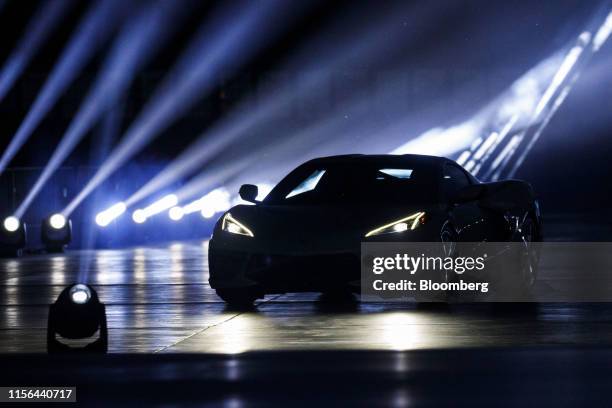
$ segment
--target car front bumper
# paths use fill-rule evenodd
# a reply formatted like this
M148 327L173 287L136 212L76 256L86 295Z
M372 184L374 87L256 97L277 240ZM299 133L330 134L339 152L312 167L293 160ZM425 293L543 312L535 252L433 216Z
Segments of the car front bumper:
M209 260L210 284L213 289L224 288L257 287L268 293L276 293L310 291L323 291L335 288L351 286L357 289L360 283L360 258L358 252L344 252L313 254L268 254L209 249Z

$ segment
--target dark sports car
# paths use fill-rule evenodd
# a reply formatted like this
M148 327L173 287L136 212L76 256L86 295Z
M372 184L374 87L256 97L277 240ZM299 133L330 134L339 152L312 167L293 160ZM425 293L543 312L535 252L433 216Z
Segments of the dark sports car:
M244 184L240 189L241 198L256 205L237 205L222 216L216 225L209 246L210 283L220 297L229 303L244 304L270 293L309 291L329 292L344 288L360 288L360 244L367 241L466 242L538 241L541 237L541 219L538 203L529 184L518 179L483 184L453 161L440 157L413 155L342 155L311 160L299 166L278 183L263 201L256 201L258 187ZM531 285L535 279L535 273L525 278L525 285Z

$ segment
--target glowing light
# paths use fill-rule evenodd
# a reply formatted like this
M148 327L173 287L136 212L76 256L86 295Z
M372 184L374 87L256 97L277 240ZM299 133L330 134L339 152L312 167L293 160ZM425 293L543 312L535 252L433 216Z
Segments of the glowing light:
M218 188L208 193L202 197L186 205L182 208L184 214L190 214L199 211L204 218L210 218L214 216L214 214L228 210L231 207L230 196L229 192L223 188Z
M62 213L69 214L101 183L135 154L156 138L215 85L218 74L229 67L235 68L245 62L264 43L263 39L272 33L264 31L261 27L269 27L274 33L282 26L280 18L281 14L277 2L249 3L249 7L243 7L238 12L232 7L225 7L200 29L153 95L129 127L119 143L105 162Z
M152 216L177 206L178 202L178 197L174 194L170 194L165 196L159 200L146 207L142 209L138 209L133 212L132 218L134 222L139 223L143 223Z
M124 202L120 202L103 211L98 213L95 220L97 225L104 227L108 226L112 221L120 216L128 209Z
M57 213L59 214L54 214L50 217L49 222L50 225L55 229L61 229L65 226L67 221L65 217L61 214Z
M23 121L0 159L0 174L28 139L68 86L95 53L98 47L102 45L107 37L112 31L113 26L117 19L113 18L115 14L115 8L121 3L118 1L99 1L88 13L72 38L36 99L32 107Z
M425 212L417 212L409 216L392 222L384 225L368 232L365 236L366 237L387 233L400 232L406 231L408 228L407 221L411 221L410 231L416 229L424 220Z
M222 230L229 232L233 234L243 235L245 236L254 237L253 232L247 227L243 224L237 220L228 212L223 218L222 223Z
M549 103L554 94L561 85L578 60L584 49L580 44L572 48L568 53L562 63L549 86L537 105L534 115L537 117L542 113L544 109ZM584 34L587 34L590 39L590 34L586 32L582 34L586 40L587 36Z
M457 160L457 162L459 165L463 165L467 160L470 157L471 153L468 149L461 154Z
M43 171L26 197L15 212L16 216L23 216L32 202L55 172L105 111L110 107L114 105L128 86L139 67L163 45L165 35L169 27L176 26L170 18L174 16L173 8L176 8L173 2L154 2L151 7L147 8L125 27L117 38L95 83L55 149Z
M452 154L470 144L474 137L479 133L482 126L482 121L478 119L473 119L464 123L448 128L434 128L413 139L401 146L393 150L390 154L423 154L443 156L447 156Z
M204 207L201 212L201 214L204 218L209 219L213 217L215 213L215 211L213 208L209 207Z
M492 132L491 134L480 147L476 152L474 155L474 159L476 160L480 160L488 150L495 142L499 135L497 132Z
M25 35L21 40L11 55L6 60L7 62L0 73L0 101L1 101L30 61L33 56L50 34L53 29L61 19L66 9L70 2L66 1L54 2L50 2L40 3L44 6L39 10L24 30Z
M287 106L296 96L296 88L280 88L275 85L267 86L263 94L271 96L262 100L258 97L248 98L229 114L205 132L193 143L185 149L183 153L127 200L128 204L139 201L185 175L202 167L203 163L219 154L229 145L242 137L246 138L254 134L251 130L278 114L279 107ZM308 56L313 47L307 47L292 62L299 65L302 72L316 72L321 71L320 61L325 61L326 70L333 71L333 67L340 67L357 57L366 60L379 57L390 50L385 46L384 38L390 38L402 31L401 24L374 24L360 37L360 41L336 47L315 47L320 58L310 59L315 62L305 67L303 62L310 60L304 56ZM305 81L300 84L298 95L305 98L320 93L326 85L327 75L314 74L305 76ZM326 44L329 40L326 35L321 35L318 40ZM196 188L196 194L208 187ZM290 63L286 68L294 69ZM320 55L326 51L325 57Z
M168 213L170 219L174 221L178 221L182 219L183 218L185 213L182 208L183 207L175 206L170 209Z
M504 166L508 163L510 159L513 155L524 136L524 133L512 136L509 142L498 156L493 162L491 166L491 171L492 175L491 180L495 181L499 179L503 170Z
M380 341L387 347L399 351L403 351L418 348L424 340L423 328L428 326L423 323L427 320L419 315L403 312L394 312L380 315L378 323L382 325L381 329L376 331Z
M14 232L18 230L20 226L20 222L18 218L13 216L8 216L4 221L3 225L5 229L9 232Z
M135 223L141 224L145 222L147 218L143 209L137 209L137 210L133 212L132 218Z
M73 302L77 304L85 304L90 300L91 296L91 292L87 286L82 284L78 284L73 286L70 290L70 297Z
M398 223L393 226L393 230L397 232L402 232L408 230L408 224L406 223Z
M597 52L606 41L612 32L612 12L610 12L607 17L604 23L600 27L594 37L592 46L593 52Z

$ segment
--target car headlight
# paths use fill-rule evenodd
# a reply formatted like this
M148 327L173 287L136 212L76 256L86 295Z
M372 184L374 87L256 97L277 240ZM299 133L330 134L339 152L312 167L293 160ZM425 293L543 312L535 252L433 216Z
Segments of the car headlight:
M234 234L242 235L251 237L255 237L254 236L253 232L247 227L243 224L237 220L228 212L223 218L221 228L224 231Z
M391 233L398 233L403 232L408 230L412 230L416 229L419 225L423 224L425 220L425 212L417 212L407 217L394 221L372 230L367 233L365 237Z

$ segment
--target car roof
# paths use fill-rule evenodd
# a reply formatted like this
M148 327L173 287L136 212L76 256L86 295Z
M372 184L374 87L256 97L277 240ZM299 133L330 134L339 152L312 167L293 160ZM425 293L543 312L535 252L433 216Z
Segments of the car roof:
M340 155L317 158L309 161L306 163L336 163L359 164L401 165L430 165L439 166L446 162L455 163L452 161L443 157L425 155L409 154L402 155L384 154L373 155L361 154L349 154L345 155Z

